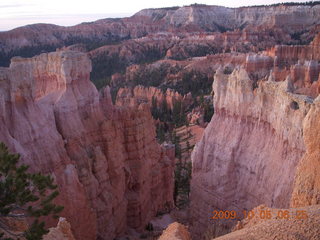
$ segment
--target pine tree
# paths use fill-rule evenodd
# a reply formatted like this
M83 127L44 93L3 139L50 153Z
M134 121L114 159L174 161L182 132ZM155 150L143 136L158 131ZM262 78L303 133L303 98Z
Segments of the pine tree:
M159 119L159 111L157 101L157 99L154 95L152 98L151 107L151 113L154 119Z
M41 217L50 215L55 218L58 218L57 214L62 211L63 207L55 205L53 201L58 195L57 186L53 182L53 178L50 176L46 176L39 173L27 173L29 166L17 164L20 158L19 154L10 154L7 147L2 143L0 143L0 239L3 240L9 240L13 237L23 237L28 240L38 240L42 239L42 236L48 232L45 227L45 222L38 219ZM1 221L3 217L15 219L31 219L34 221L25 232L18 234L10 231L10 226L7 226L4 221ZM11 237L8 237L4 237L4 233L6 235Z
M189 140L187 140L186 145L188 153L189 153L189 151L191 148Z

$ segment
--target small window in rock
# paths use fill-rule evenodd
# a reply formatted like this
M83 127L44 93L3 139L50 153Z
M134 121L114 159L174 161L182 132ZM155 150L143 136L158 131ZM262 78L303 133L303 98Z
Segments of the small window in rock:
M295 110L299 109L299 106L297 102L296 101L292 101L290 105L291 108Z

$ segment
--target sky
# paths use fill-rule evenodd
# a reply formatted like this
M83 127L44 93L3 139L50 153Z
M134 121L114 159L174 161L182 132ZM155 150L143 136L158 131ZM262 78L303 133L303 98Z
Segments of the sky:
M189 5L195 3L211 5L219 5L229 7L234 7L254 5L262 5L283 2L278 0L244 0L240 1L230 0L173 0L115 0L112 1L108 0L49 0L0 0L0 31L4 31L28 24L39 23L50 23L65 26L69 26L85 22L93 21L104 18L113 17L128 17L142 9L149 8L154 8ZM289 0L289 2L306 2L302 0Z

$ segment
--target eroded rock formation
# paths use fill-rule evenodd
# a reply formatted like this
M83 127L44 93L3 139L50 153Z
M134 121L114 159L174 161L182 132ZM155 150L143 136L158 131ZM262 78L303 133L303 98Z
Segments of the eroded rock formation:
M313 6L277 6L230 8L219 6L193 5L189 6L157 9L145 9L128 18L116 19L102 19L92 23L84 23L69 27L64 27L47 24L35 24L19 28L6 32L0 34L3 45L0 46L0 50L7 52L18 48L43 45L47 46L55 46L72 42L102 41L109 42L115 41L127 38L139 38L151 33L160 32L176 32L180 33L193 32L209 32L242 29L246 27L260 27L284 29L288 32L305 30L316 24L320 21L319 15L320 9L319 5Z
M231 73L222 68L217 71L214 79L213 88L215 113L202 139L197 145L193 153L193 175L191 187L192 230L195 236L202 234L206 226L210 225L210 217L213 210L233 210L239 212L252 209L260 204L265 204L270 207L289 208L319 204L320 199L319 188L319 135L317 129L319 125L317 121L319 113L319 85L320 69L318 51L319 33L309 46L277 46L270 51L259 54L248 54L245 60L236 65ZM232 221L222 221L226 225L233 225Z
M191 240L191 238L190 234L185 226L177 222L173 222L175 223L170 224L166 230L164 231L163 232L159 239L160 240Z
M137 106L142 103L146 103L151 105L153 98L156 102L157 106L161 106L161 105L165 100L171 110L173 106L176 101L180 101L185 104L189 104L193 101L191 95L183 96L177 92L171 89L167 89L165 93L161 89L154 87L149 87L137 86L133 88L120 88L117 94L116 105L121 106Z
M291 202L291 207L298 207L311 205L320 204L320 127L319 123L320 105L320 98L317 97L311 107L311 109L308 113L303 123L304 140L306 147L306 152L299 164L297 170Z
M234 69L232 75L225 75L221 70L217 71L213 85L215 113L202 139L197 145L193 153L193 175L191 189L191 203L193 226L194 233L200 235L205 226L209 224L210 215L213 210L230 210L241 211L245 209L250 209L262 203L269 206L284 207L289 207L296 167L305 151L302 123L310 108L313 99L302 95L293 94L290 90L290 85L289 81L279 82L274 82L271 77L268 81L260 81L256 87L244 69Z
M284 209L272 209L261 206L254 209L253 210L256 214L254 218L250 219L246 219L238 223L237 230L229 234L213 239L218 240L235 240L244 239L257 240L262 239L266 240L279 239L283 239L298 240L302 238L310 240L319 240L320 232L319 226L320 222L320 205L315 205L302 208ZM261 219L260 216L261 211L271 211L271 219ZM282 212L287 211L289 218L282 219L276 216L280 213L280 217ZM300 219L301 215L300 213L305 213L303 219Z
M75 240L71 230L71 225L67 221L65 218L60 218L58 223L57 226L57 227L49 229L49 233L44 236L43 239L46 240Z
M54 176L61 192L57 203L62 204L65 208L62 214L70 223L76 239L112 239L128 227L140 229L160 210L169 209L173 203L173 159L171 146L160 147L155 141L155 131L150 112L147 106L141 105L135 108L121 108L113 106L108 88L99 94L89 79L91 64L86 54L69 51L61 51L37 56L29 59L13 58L9 68L0 68L0 140L6 143L12 151L20 153L24 163L30 165L32 171L39 171Z

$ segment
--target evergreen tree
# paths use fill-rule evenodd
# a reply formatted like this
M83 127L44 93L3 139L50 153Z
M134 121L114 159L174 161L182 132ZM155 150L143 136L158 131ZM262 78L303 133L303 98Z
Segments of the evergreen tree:
M151 113L154 119L159 119L159 111L157 101L157 99L154 95L152 98L151 107Z
M161 121L166 122L171 121L171 111L168 106L168 104L166 100L167 99L164 99L161 104L161 107L159 116Z
M163 143L165 140L165 130L163 124L160 123L156 125L156 132L157 138L159 142L159 143Z
M172 113L173 123L176 125L174 126L179 126L180 122L181 118L180 120L181 108L181 101L175 101L173 105L173 109Z
M188 153L191 148L190 143L187 139L186 145Z
M45 222L38 220L42 216L47 216L51 215L55 218L58 218L57 214L62 211L63 207L53 204L53 200L58 196L57 186L53 182L53 177L43 175L40 173L36 173L32 174L27 172L29 166L23 165L17 165L20 158L19 154L10 154L7 147L2 143L0 143L0 240L10 240L10 237L23 237L28 240L39 240L43 238L41 237L49 231L45 229ZM33 222L26 231L20 234L13 233L3 220L1 221L3 217L15 219L24 219L26 218L33 219ZM8 235L5 239L4 234Z
M187 122L187 117L186 115L184 106L182 102L180 101L175 101L173 105L172 118L173 122L177 128L178 127L185 125Z
M180 137L176 135L176 133L174 130L173 139L173 143L175 146L175 156L179 159L181 160L182 156L181 147L180 141Z
M212 117L214 113L214 109L212 105L208 103L205 103L204 108L204 121L206 122L210 122Z

